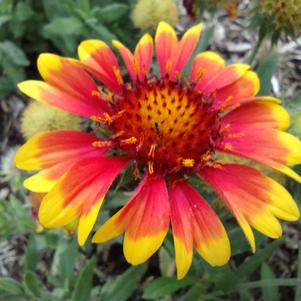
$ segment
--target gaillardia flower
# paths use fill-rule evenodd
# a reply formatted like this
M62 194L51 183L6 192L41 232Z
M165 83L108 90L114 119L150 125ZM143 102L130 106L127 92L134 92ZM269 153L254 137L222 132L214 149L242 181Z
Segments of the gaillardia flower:
M278 170L300 182L300 176L287 166L301 163L301 143L297 138L285 132L289 125L289 115L274 97L255 96L259 89L258 76L242 63L225 66L224 60L214 52L205 51L193 58L189 79L181 75L199 40L201 25L192 26L178 41L175 31L167 24L161 21L156 32L155 46L160 75L149 74L153 56L153 41L151 35L145 34L138 43L134 53L119 42L113 41L128 70L129 80L122 77L119 64L113 52L104 42L97 40L83 41L79 47L79 61L50 54L41 54L38 60L38 68L44 81L29 80L18 85L22 92L39 101L90 119L96 123L96 128L92 134L75 131L54 131L37 134L21 147L16 157L16 165L22 170L41 170L23 183L30 191L47 193L41 202L38 215L40 223L45 227L62 227L78 220L77 232L79 244L83 246L94 225L106 193L117 175L128 165L132 164L134 171L133 177L142 180L126 205L98 229L92 238L95 243L104 242L124 233L124 253L128 262L135 265L145 261L160 248L171 224L173 234L178 278L184 277L190 267L194 248L212 266L224 265L230 258L230 243L222 223L206 201L187 181L190 176L200 177L207 181L237 219L249 242L252 250L256 251L252 227L271 238L278 238L281 234L281 226L277 218L289 221L298 220L299 212L293 199L284 187L251 167L238 164L221 164L215 158L215 151L229 153L251 159ZM98 129L105 128L108 136L100 135ZM101 85L97 85L92 78L96 79Z

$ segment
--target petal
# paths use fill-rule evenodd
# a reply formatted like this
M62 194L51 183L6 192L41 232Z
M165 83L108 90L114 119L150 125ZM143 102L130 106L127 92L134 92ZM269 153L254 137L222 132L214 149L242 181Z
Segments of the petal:
M137 75L134 64L134 56L131 51L120 42L116 40L113 40L112 42L113 46L117 48L126 66L130 76L133 82L135 83L137 78Z
M290 122L290 118L288 112L282 106L269 101L263 101L261 102L255 102L244 105L232 111L222 118L222 127L230 124L232 128L249 127L268 128L273 128L282 130L286 130L289 126Z
M217 54L214 52L210 51L206 51L197 55L193 60L190 73L190 80L197 83L195 87L196 90L202 90L202 87L213 77L223 69L225 65L225 61Z
M210 80L205 84L204 85L201 92L202 92L206 95L210 95L212 93L216 92L216 91L225 87L233 83L243 76L250 67L249 65L243 64L234 64L226 67L219 72Z
M171 221L173 233L174 244L175 252L175 256L177 271L177 278L181 279L185 276L188 271L190 267L192 262L193 248L193 223L192 219L194 218L190 205L184 192L181 188L181 185L177 185L177 182L172 184L172 187L170 193Z
M280 171L296 180L296 181L301 182L301 178L298 174L285 165L293 165L301 163L301 143L299 139L285 132L279 130L262 127L253 127L249 124L245 126L240 125L238 121L233 121L221 140L216 146L218 150L225 152L230 153L251 159L273 168Z
M170 194L172 215L172 219L174 210L178 211L177 214L182 216L181 222L178 220L172 220L173 227L176 226L175 230L181 227L184 235L186 226L186 232L191 232L193 237L194 245L199 253L207 262L213 266L220 266L225 264L228 262L231 253L229 240L225 230L221 222L214 212L205 200L201 197L197 191L184 181L177 181L173 186ZM185 224L182 222L186 219ZM179 230L175 232L181 233Z
M239 100L247 99L254 96L258 93L260 86L260 82L258 77L256 73L252 71L246 71L243 76L236 81L229 85L223 88L216 91L215 96L215 101L219 104L226 108L230 107L237 104L242 104L240 103L244 102ZM230 97L230 102L229 100Z
M200 34L201 34L202 24L197 24L186 31L185 33L178 44L175 50L174 56L172 59L172 66L170 76L171 79L176 79L190 58L199 40Z
M79 162L71 168L55 186L43 199L39 211L39 220L42 225L46 227L61 227L66 225L76 218L80 218L78 239L80 244L83 245L93 226L96 220L96 216L105 195L111 184L120 171L124 168L128 161L127 159L114 157L102 157L104 158L86 159Z
M55 185L59 179L63 176L65 172L71 168L75 163L79 161L78 157L73 159L60 163L48 168L44 169L32 176L28 178L24 181L24 185L28 190L39 193L46 193L50 191Z
M108 110L106 102L101 98L97 87L94 82L84 70L77 61L65 58L53 54L45 53L39 56L37 63L39 71L46 83L39 81L26 81L19 84L18 86L21 91L30 97L72 113L88 117L92 115L99 115Z
M134 265L140 264L145 261L156 252L161 245L167 232L169 223L169 210L168 195L165 181L161 176L155 175L146 175L127 204L103 225L98 229L93 238L93 243L99 243L113 238L125 232L124 245L124 253L128 262Z
M51 167L57 164L65 162L72 158L76 159L78 161L82 159L86 156L100 156L108 149L94 148L92 143L100 140L98 138L89 134L78 131L51 131L37 134L29 139L18 151L15 157L15 162L17 167L24 170L37 170Z
M137 74L140 81L143 81L147 76L152 62L153 52L153 41L152 37L148 34L145 34L140 40L137 45L135 50L134 57L134 63L138 66L136 67L137 71Z
M116 93L121 92L121 84L123 83L118 62L113 52L107 44L100 40L86 40L81 42L78 48L78 53L80 60L88 69L92 74L112 91Z
M125 232L131 221L133 216L140 205L139 204L141 195L147 186L148 185L149 177L145 176L140 182L134 193L130 199L122 209L121 209L115 214L98 229L93 237L92 241L95 243L101 243L112 239L121 234ZM140 206L144 207L145 203Z
M152 176L146 175L144 185L135 197L134 213L126 230L124 240L124 254L127 261L132 264L136 265L144 262L158 250L163 242L168 230L170 213L168 198L168 194L164 178L158 175L154 175Z
M293 221L299 219L299 211L296 204L287 190L278 183L270 178L265 176L258 171L250 167L236 164L226 164L217 168L204 168L199 172L224 201L229 208L237 218L250 242L253 252L255 249L255 245L253 235L247 224L249 224L262 233L272 238L278 238L282 234L281 226L277 218Z
M163 77L168 73L171 71L172 63L172 59L174 55L174 53L178 43L176 34L173 28L168 24L164 22L160 22L157 29L155 38L156 48L156 52L161 75Z

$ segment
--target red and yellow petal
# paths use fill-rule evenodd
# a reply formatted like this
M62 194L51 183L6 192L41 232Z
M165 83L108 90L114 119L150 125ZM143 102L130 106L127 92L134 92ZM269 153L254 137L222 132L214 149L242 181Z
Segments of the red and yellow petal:
M147 77L152 61L153 53L153 41L152 37L148 34L145 34L140 40L137 45L135 50L134 57L134 65L137 70L136 69L137 75L139 80L142 81Z
M66 225L76 218L79 218L78 239L80 245L83 245L93 226L96 220L97 214L101 206L104 197L111 184L120 171L124 168L128 161L127 159L113 157L103 158L92 159L90 158L82 160L73 166L62 178L55 186L43 199L39 211L39 221L45 227L61 227Z
M177 38L176 33L172 27L168 24L164 22L160 22L157 29L155 38L156 48L156 52L161 75L163 78L166 74L170 73L172 65L172 61L175 51L176 47L178 46L178 42Z
M199 172L212 187L216 191L236 217L250 243L252 250L255 251L255 246L254 237L249 225L266 235L272 238L278 238L282 234L281 226L277 218L291 221L299 219L299 210L296 204L287 190L278 183L270 178L265 176L258 171L250 167L236 164L226 164L216 168L204 168Z
M113 52L107 44L100 40L86 40L81 42L78 48L78 53L80 60L88 69L92 74L109 88L112 92L119 93L121 90L121 86L123 82L120 71L119 65L116 57Z
M76 163L80 160L76 158L72 158L74 159L68 160L69 161L59 163L51 167L44 169L40 171L34 175L28 178L24 181L24 187L31 191L38 193L46 193L50 191L64 174Z
M133 82L135 83L137 78L137 73L135 69L134 60L134 56L131 51L120 42L116 40L113 40L112 42L113 46L117 48L126 66L130 76Z
M236 81L229 85L223 88L216 91L215 96L215 101L219 104L225 108L227 108L237 104L241 104L243 100L255 96L258 92L260 88L260 81L257 74L252 71L246 71L245 74Z
M192 244L201 256L212 266L220 266L226 264L230 257L230 243L225 230L221 222L214 212L205 200L201 197L197 191L184 181L177 181L173 182L170 193L171 211L171 218L173 230L176 255L176 262L178 274L178 278L183 278L187 272L190 266L192 257Z
M193 226L192 221L193 213L190 211L192 210L185 194L182 190L180 185L177 185L177 182L174 182L170 191L171 220L173 234L175 253L175 258L177 270L177 278L181 279L185 276L188 271L190 267L192 262L193 248Z
M174 53L174 57L170 58L172 59L172 66L170 74L170 78L173 79L179 78L178 77L184 67L187 63L191 56L199 40L200 34L201 34L202 24L197 24L186 31L180 41L179 41Z
M93 238L93 242L102 242L113 237L125 232L124 243L124 251L125 257L129 263L136 265L144 262L158 250L164 239L168 230L170 213L167 190L164 178L158 175L146 175L129 201L126 206L117 213L102 226L95 234Z
M223 69L214 76L202 87L202 91L205 95L209 95L216 92L216 91L225 87L235 82L241 78L247 71L250 67L249 65L243 64L232 64L234 65L229 65Z
M218 150L245 157L256 161L280 171L296 180L296 181L301 182L301 177L286 165L295 165L301 163L301 143L299 139L288 133L276 129L266 128L258 127L248 124L244 126L237 121L233 120L228 129L221 140L216 146Z
M40 55L38 59L38 68L42 76L46 82L32 80L24 81L18 85L19 89L26 95L39 101L69 112L75 114L87 117L94 115L98 116L109 109L106 103L99 95L98 89L95 83L83 69L78 62L52 54L45 53Z
M196 90L202 90L203 86L214 76L223 69L225 65L225 61L217 54L214 52L210 51L206 51L197 55L193 60L190 73L190 80L197 83L195 87Z
M98 138L89 134L77 131L63 131L55 131L39 133L29 139L18 151L15 157L15 164L19 169L28 170L37 170L51 167L57 164L62 163L74 158L79 161L87 156L101 156L108 149L104 148L102 149L93 147L92 143L100 140Z
M222 127L230 123L232 130L234 130L243 127L247 128L252 127L275 129L285 130L289 127L290 123L290 117L288 113L283 106L277 104L273 102L267 101L263 101L259 102L255 102L246 104L232 111L222 118Z

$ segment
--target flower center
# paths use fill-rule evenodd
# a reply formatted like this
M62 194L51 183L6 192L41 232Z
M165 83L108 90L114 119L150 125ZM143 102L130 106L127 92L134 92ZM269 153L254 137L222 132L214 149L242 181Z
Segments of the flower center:
M149 172L159 171L168 174L176 172L183 169L187 171L211 163L214 149L214 142L220 135L220 129L219 112L213 108L212 100L195 91L185 82L172 82L167 79L154 78L136 84L134 88L125 85L123 95L112 101L113 117L108 127L113 133L113 147L122 150L139 163L147 164Z

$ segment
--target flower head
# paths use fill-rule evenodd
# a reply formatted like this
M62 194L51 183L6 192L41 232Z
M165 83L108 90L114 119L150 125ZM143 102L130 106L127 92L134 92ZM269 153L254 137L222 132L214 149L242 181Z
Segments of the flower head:
M19 151L16 157L16 165L23 170L41 170L25 181L25 186L32 191L47 193L41 203L39 210L39 222L46 227L61 227L78 220L78 242L83 245L94 225L105 195L116 176L129 164L133 164L135 180L141 178L139 185L126 205L97 230L92 241L98 243L106 241L124 233L124 255L131 264L140 264L156 252L161 245L171 224L174 240L178 278L184 277L190 267L194 248L210 265L217 266L227 263L230 256L230 242L222 223L205 199L186 181L192 174L207 181L235 216L255 252L255 242L251 226L269 237L276 238L281 235L281 228L278 218L291 221L298 219L299 211L291 196L280 184L249 166L234 163L226 164L220 163L215 156L216 151L234 154L254 160L282 172L300 182L300 176L287 166L301 163L301 144L298 139L284 132L289 125L289 116L276 98L264 96L255 96L259 89L258 76L242 63L225 66L224 60L214 52L206 51L193 58L189 80L181 74L193 52L200 37L201 25L192 26L178 41L175 31L167 24L161 21L156 32L155 47L161 75L154 75L150 73L153 56L153 39L148 33L142 37L133 53L117 40L112 43L117 48L128 70L130 80L126 81L121 75L119 64L111 49L103 41L87 40L79 45L79 61L43 53L38 60L38 67L44 81L25 81L18 86L27 95L39 101L88 118L96 123L95 131L89 134L76 131L55 131L39 134L30 139ZM99 135L98 127L106 128L109 136ZM102 84L99 88L90 74Z
M135 27L139 28L143 30L155 30L158 25L160 21L164 21L172 25L177 25L179 18L179 12L176 4L174 0L151 0L153 1L145 0L138 0L132 12L131 17Z
M272 21L278 29L289 29L293 31L297 36L301 31L301 0L282 0L278 1L270 0L261 0L259 6L260 12L268 16L272 17Z
M82 126L80 117L68 113L43 103L31 101L25 110L22 117L21 130L26 140L35 134L45 131L58 130L81 130Z

